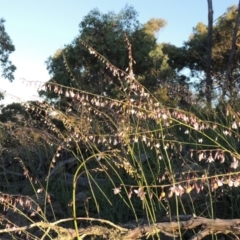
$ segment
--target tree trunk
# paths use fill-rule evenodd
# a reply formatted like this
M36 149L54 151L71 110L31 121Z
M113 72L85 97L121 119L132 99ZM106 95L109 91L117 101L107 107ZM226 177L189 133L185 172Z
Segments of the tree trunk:
M207 48L207 57L206 76L206 98L209 105L211 105L212 97L212 92L213 86L211 74L211 70L212 54L212 33L213 17L212 0L207 0L208 2L208 29Z

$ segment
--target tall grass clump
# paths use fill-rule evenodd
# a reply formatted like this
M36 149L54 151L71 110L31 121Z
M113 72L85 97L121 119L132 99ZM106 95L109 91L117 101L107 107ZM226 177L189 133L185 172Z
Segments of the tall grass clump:
M129 54L129 68L125 71L117 68L85 42L80 40L90 53L100 60L116 81L112 82L120 94L114 98L105 94L100 95L61 85L51 81L44 85L44 91L57 93L60 98L67 102L67 108L63 111L54 104L46 102L24 103L25 110L31 117L26 128L34 134L39 134L38 141L33 142L30 134L23 133L31 140L25 144L24 154L15 153L15 161L18 161L19 168L11 170L17 172L23 171L23 175L32 192L31 197L27 197L20 191L13 194L2 194L1 203L5 211L9 209L20 216L24 224L9 220L6 215L2 216L1 234L17 238L22 231L27 239L83 239L89 235L103 239L138 239L142 237L163 238L163 234L182 239L199 239L212 234L226 234L232 231L222 231L217 228L209 227L207 220L222 219L235 219L240 217L239 204L239 186L240 182L239 161L239 138L240 112L229 105L223 104L213 109L197 103L193 95L186 99L190 104L187 111L179 108L166 107L150 92L139 83L134 75L131 46L126 37L126 43ZM199 221L203 222L194 229L188 221ZM63 57L69 76L73 77L63 53ZM2 190L10 193L12 189L10 185ZM26 148L32 153L26 157ZM31 148L37 153L34 157ZM17 132L13 129L12 134Z

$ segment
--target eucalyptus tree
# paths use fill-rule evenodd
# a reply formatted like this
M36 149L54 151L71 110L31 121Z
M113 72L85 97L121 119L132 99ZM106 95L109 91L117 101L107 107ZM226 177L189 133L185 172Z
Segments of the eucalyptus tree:
M183 69L188 68L191 72L191 77L198 80L195 85L200 96L207 98L207 95L210 96L207 92L207 87L212 90L212 96L216 98L230 99L234 96L237 96L240 82L239 79L239 55L240 51L239 36L240 30L239 32L238 10L237 6L230 6L224 14L219 17L214 23L212 31L211 66L209 66L208 51L208 26L201 22L200 22L193 28L193 32L181 48L170 44L165 44L163 47L163 52L168 55L169 60L168 61L169 66L174 69L178 73L182 72ZM207 82L207 70L211 75L211 81ZM231 55L231 59L229 60L230 55Z
M13 74L16 69L16 68L9 59L9 55L15 50L15 48L10 37L7 33L4 26L5 20L1 18L0 21L0 56L1 72L1 76L4 78L9 79L7 80L12 81L14 80L14 76ZM3 97L3 95L0 91L0 99L4 98Z
M154 67L160 69L164 61L163 53L157 54L153 57L154 53L159 47L157 43L156 33L165 26L166 22L162 19L152 19L143 26L138 20L138 14L134 8L130 6L125 6L117 15L115 12L101 13L98 9L94 9L87 14L79 24L79 34L71 43L66 45L63 49L58 50L54 55L48 58L47 62L47 68L52 77L51 81L67 86L87 91L100 95L105 95L116 98L121 98L119 88L122 86L116 76L114 77L109 69L107 69L104 62L99 60L94 54L89 54L88 48L82 45L83 42L99 53L116 67L125 71L129 68L129 61L134 62L133 69L136 78L138 78L146 87L153 88L157 86L157 76L154 76L153 71ZM126 38L131 44L131 53L129 56L129 49L127 49ZM47 98L54 98L58 95L54 93L47 93Z
M0 19L0 59L2 70L2 77L3 77L10 80L11 82L14 78L13 73L14 72L16 68L9 59L9 55L15 50L15 48L10 37L7 33L4 25L5 21L4 19Z

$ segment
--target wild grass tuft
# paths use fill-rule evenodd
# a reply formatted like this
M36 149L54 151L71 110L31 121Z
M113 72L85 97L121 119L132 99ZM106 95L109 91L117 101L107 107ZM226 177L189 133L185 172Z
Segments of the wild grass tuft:
M105 238L116 235L112 232L94 231L95 224L100 227L108 226L118 231L124 230L119 226L136 226L158 222L167 217L171 220L177 216L191 215L213 219L218 218L231 219L240 217L238 202L240 181L239 162L239 141L240 111L223 103L216 108L207 109L204 105L197 103L193 95L187 95L187 101L192 105L186 110L164 106L159 99L140 84L134 74L134 62L131 52L131 45L126 37L126 43L129 54L129 67L124 71L117 68L84 41L79 41L90 51L88 52L102 62L115 79L119 93L115 98L104 94L98 95L78 89L66 87L51 81L44 86L45 91L52 91L67 103L64 111L55 104L47 102L24 103L24 110L30 116L23 129L9 123L1 124L1 142L2 146L1 165L2 185L0 203L2 207L1 226L0 233L6 238L57 239L82 239L90 233L94 236L108 234ZM179 237L189 239L190 231L182 231L179 224ZM76 80L64 57L66 67L72 80ZM156 226L155 236L159 234ZM83 232L85 227L89 232Z

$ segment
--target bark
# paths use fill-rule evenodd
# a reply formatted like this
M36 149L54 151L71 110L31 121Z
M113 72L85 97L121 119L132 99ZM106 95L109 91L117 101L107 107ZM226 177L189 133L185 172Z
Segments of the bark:
M209 105L211 105L212 97L213 82L212 81L211 71L212 53L212 33L213 17L212 0L207 0L208 2L208 29L207 48L207 57L206 76L206 98Z
M182 239L182 233L191 229L194 230L193 235L189 240L200 240L207 236L213 236L214 234L235 235L235 237L240 236L240 219L210 219L202 217L198 217L189 215L182 215L160 220L155 223L150 223L145 219L139 219L139 222L133 222L121 225L121 226L115 224L107 220L93 218L77 217L75 220L80 222L91 222L91 226L81 227L77 229L65 228L59 225L60 223L72 221L75 219L72 218L64 219L54 222L36 222L26 226L8 228L0 229L0 235L29 230L35 228L46 231L45 236L51 230L55 231L58 235L56 239L60 240L73 239L78 235L80 239L85 239L90 236L100 236L100 238L122 240L135 240L143 238L143 237L148 238L152 236L160 235L162 239L170 240ZM101 222L101 225L97 224Z

